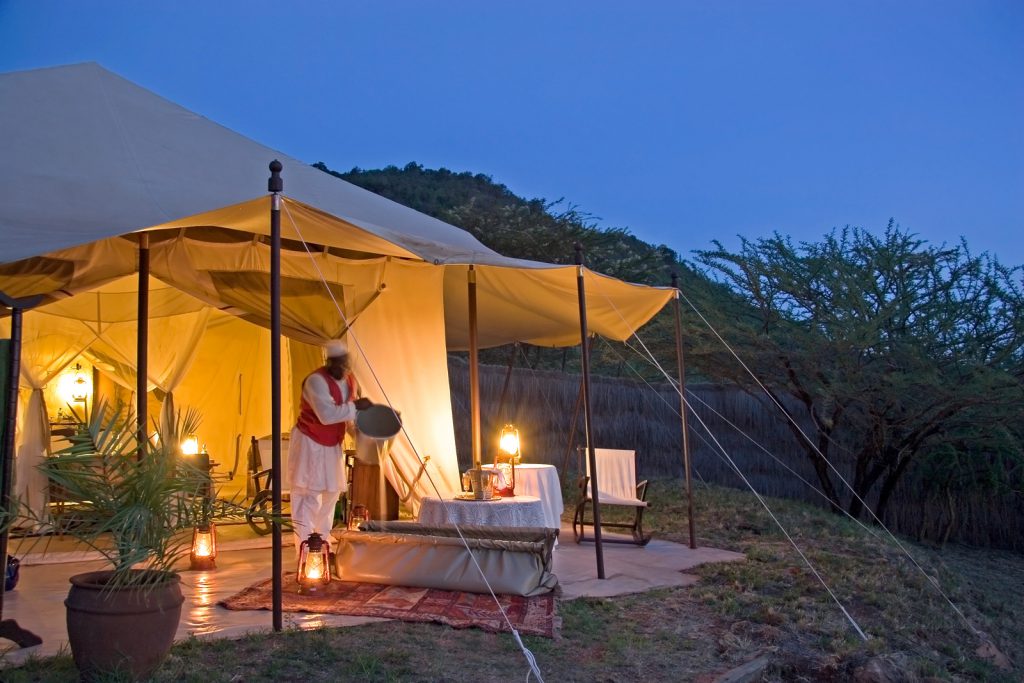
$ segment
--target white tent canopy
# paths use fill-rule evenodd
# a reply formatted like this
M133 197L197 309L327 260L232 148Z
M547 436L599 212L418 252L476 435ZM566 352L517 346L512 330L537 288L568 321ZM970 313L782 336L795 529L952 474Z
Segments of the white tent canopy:
M238 437L269 432L269 332L269 197L264 193L271 159L283 162L282 327L286 337L286 371L293 383L321 361L313 344L345 334L355 352L355 371L367 395L401 410L407 432L394 449L396 465L409 476L418 469L418 456L431 455L431 472L444 494L459 488L445 353L468 346L467 272L471 264L477 272L479 342L484 347L519 341L552 346L578 344L577 268L510 259L493 252L464 231L366 191L248 139L90 63L0 75L0 245L0 301L9 305L38 296L38 307L25 313L25 353L45 356L46 364L22 373L22 387L29 392L80 351L117 382L134 387L135 274L138 269L138 233L148 232L154 287L151 310L149 386L173 394L177 405L194 405L202 410L211 445L224 459ZM670 299L674 290L629 284L585 270L590 331L614 339L626 339ZM38 457L45 449L38 429L26 430L26 411L46 409L23 401L22 440L36 439L29 450ZM290 405L284 405L284 431L290 427ZM429 492L422 484L413 500Z

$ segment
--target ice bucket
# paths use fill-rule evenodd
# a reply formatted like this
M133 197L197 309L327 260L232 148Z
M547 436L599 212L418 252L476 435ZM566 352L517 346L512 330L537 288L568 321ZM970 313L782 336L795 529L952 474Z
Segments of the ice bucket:
M467 471L463 481L464 489L467 483L472 494L475 500L489 500L493 498L496 473L493 469L487 468L472 468Z

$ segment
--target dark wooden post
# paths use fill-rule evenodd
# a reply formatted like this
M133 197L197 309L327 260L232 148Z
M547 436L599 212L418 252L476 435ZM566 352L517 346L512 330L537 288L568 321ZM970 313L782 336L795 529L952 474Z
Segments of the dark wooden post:
M277 159L269 164L271 175L268 181L268 190L271 194L271 211L270 215L271 231L270 287L271 331L270 341L272 402L271 406L272 442L272 612L273 631L283 630L283 577L281 513L282 507L281 456L281 358L280 348L281 328L281 264L280 194L283 190L283 180L280 175L283 166Z
M7 398L5 405L3 436L0 455L0 510L6 513L11 512L11 483L13 472L20 366L22 319L22 309L14 306L11 315L11 334L7 362L8 377ZM3 530L0 534L0 637L12 641L22 648L37 645L43 642L39 636L20 627L15 620L3 620L3 589L2 583L6 578L9 533L5 523Z
M678 275L674 272L671 277L672 287L676 289L674 305L676 354L678 377L678 384L680 395L680 410L682 433L682 446L684 465L685 481L688 509L689 545L690 549L696 549L696 540L693 507L690 454L688 443L687 403L685 399L685 373L684 358L682 346L682 331Z
M479 377L479 362L476 281L476 274L474 266L470 265L468 271L468 311L469 333L469 367L472 459L473 467L479 469L482 462L482 446L480 408Z
M585 435L591 478L590 478L593 507L595 545L598 579L604 579L605 575L600 514L599 493L598 494L596 456L593 441L589 357L589 337L587 319L582 244L575 243L575 261L577 268L577 278L581 340L581 351L583 399L585 422Z
M143 232L139 237L137 342L137 356L136 371L137 377L136 398L138 459L145 457L148 440L147 430L148 416L148 332L149 310L149 286L150 264L149 235Z

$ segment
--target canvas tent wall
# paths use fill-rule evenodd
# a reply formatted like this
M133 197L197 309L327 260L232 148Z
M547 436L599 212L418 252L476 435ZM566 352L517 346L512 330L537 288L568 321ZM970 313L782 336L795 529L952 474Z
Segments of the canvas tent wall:
M178 404L194 385L233 401L232 388L215 374L228 364L202 358L209 344L226 355L241 347L258 349L269 319L269 197L264 194L270 159L284 163L285 197L282 210L283 332L297 344L314 344L346 332L355 353L355 371L368 396L401 409L407 430L394 450L397 465L410 476L418 465L417 455L431 455L431 471L443 493L457 490L458 480L445 353L468 347L467 269L477 269L480 343L483 347L518 341L548 345L578 344L576 269L506 258L485 247L468 233L363 190L241 136L129 82L92 63L0 75L0 150L5 161L0 167L0 304L32 299L41 333L65 341L54 367L74 348L121 362L118 379L131 385L130 327L133 321L131 279L138 270L138 233L149 233L153 281L163 283L168 315L152 314L153 321L189 314L191 322L152 323L175 331L172 340L197 351L187 371L183 352L148 377L153 387L176 379ZM590 330L613 339L625 339L663 306L674 292L624 283L586 270ZM255 396L249 410L262 417L236 423L255 433L269 433L269 414ZM266 378L253 353L245 371ZM226 315L252 324L253 332L241 332ZM22 375L23 388L30 393L36 381ZM83 342L95 327L109 333ZM52 330L70 327L77 332L63 337ZM315 353L296 345L307 362ZM167 343L162 335L152 334L151 344ZM206 418L211 429L224 418ZM429 492L423 482L413 498ZM262 380L249 379L253 392Z

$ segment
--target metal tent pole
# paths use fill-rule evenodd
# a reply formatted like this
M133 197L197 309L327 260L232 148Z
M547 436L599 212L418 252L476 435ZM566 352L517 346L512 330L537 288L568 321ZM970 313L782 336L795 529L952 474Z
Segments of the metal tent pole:
M3 428L3 437L0 467L0 510L7 512L11 504L11 482L13 471L21 350L22 308L14 307L11 314L11 334L7 362L7 379L8 383ZM43 642L39 636L20 627L16 620L3 620L3 586L0 584L0 637L12 641L22 648L37 645ZM0 582L6 580L8 542L8 532L6 523L0 536Z
M672 286L676 291L674 306L676 355L680 396L680 412L682 432L682 443L688 511L689 545L690 549L696 549L696 541L693 505L690 453L688 440L687 403L685 399L685 373L684 358L682 346L682 333L680 296L677 273L673 273L671 277Z
M474 266L470 265L468 271L468 307L469 329L469 370L470 392L472 462L474 468L480 469L482 461L482 447L480 409L479 376L479 362L476 279L476 274Z
M270 289L271 326L270 345L271 379L272 396L271 407L272 439L272 598L273 630L278 632L283 629L283 575L281 513L282 507L281 456L281 357L280 348L281 326L281 263L280 194L283 190L283 180L280 175L282 164L276 159L269 164L271 175L268 181L268 190L271 194L271 211L270 216L271 232Z
M150 264L149 235L145 233L139 235L137 321L137 353L136 372L137 376L136 397L138 459L145 457L148 440L147 430L148 416L148 332L149 310L149 286Z
M585 422L585 434L591 477L591 493L593 509L595 545L598 579L605 579L605 573L600 515L600 507L598 490L596 457L593 440L589 358L589 338L587 320L582 244L577 242L574 246L575 252L575 263L577 267L577 282L581 336L581 353L583 386L583 399Z

